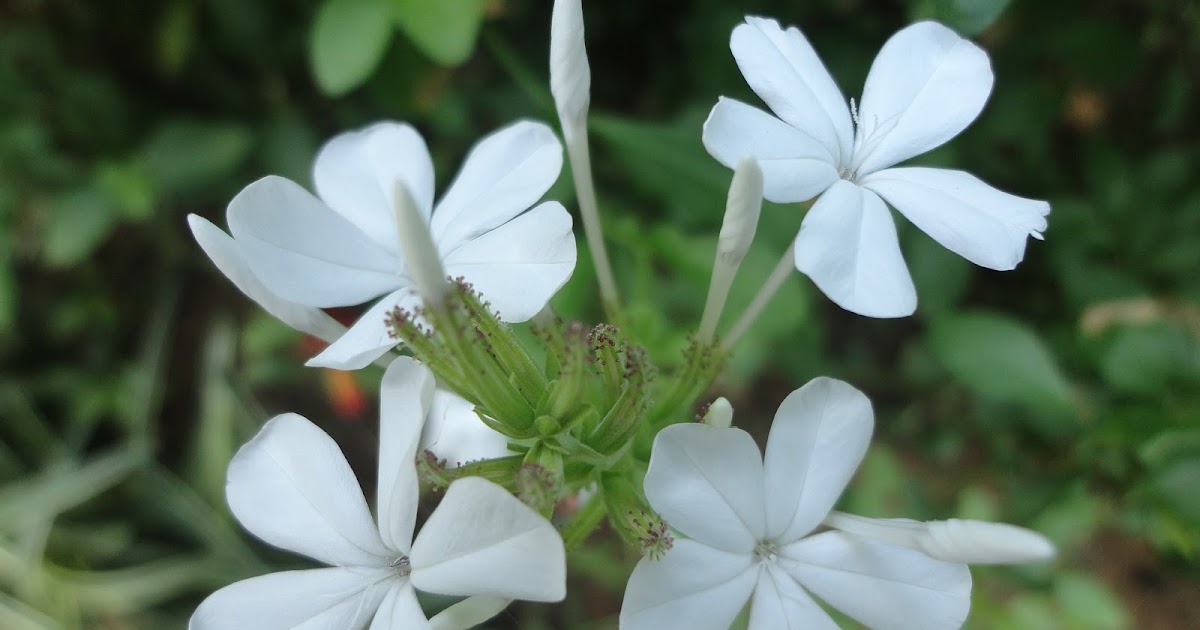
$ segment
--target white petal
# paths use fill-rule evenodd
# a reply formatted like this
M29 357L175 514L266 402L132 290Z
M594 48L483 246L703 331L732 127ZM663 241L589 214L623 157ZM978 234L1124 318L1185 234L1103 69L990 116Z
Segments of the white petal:
M392 580L393 584L378 607L370 626L369 630L426 630L432 627L425 615L419 603L412 585L408 580Z
M562 164L562 148L552 130L546 124L530 121L519 121L499 130L484 138L472 149L457 177L434 211L431 226L435 242L443 253L451 251L463 243L506 223L540 199L558 177Z
M433 166L425 143L418 132L409 125L390 121L382 121L359 130L339 134L325 144L317 154L313 168L313 177L317 193L331 208L356 226L366 235L393 254L399 255L395 223L392 215L396 185L402 182L427 222L432 206L434 179Z
M505 598L478 596L471 596L444 609L429 620L433 630L461 630L474 627L483 623L496 616L511 604L512 600Z
M858 390L841 381L820 377L791 393L781 404L774 418L767 444L764 466L767 522L767 538L784 542L796 540L812 531L827 515L838 499L866 453L873 427L873 415L870 401Z
M839 626L833 620L796 582L796 580L772 563L765 567L753 593L748 630L839 630Z
M547 602L560 601L565 595L565 554L562 539L551 523L496 484L478 477L466 477L453 482L447 490L442 501L423 526L411 550L412 582L419 590L446 595L479 595Z
M256 630L358 630L365 627L387 593L392 574L388 569L324 568L309 570L277 572L237 582L216 591L201 603L189 621L189 630L227 630L235 628L252 628Z
M671 550L658 560L641 559L627 582L618 626L624 630L654 630L674 628L726 630L748 600L758 578L760 569L750 554L732 553L713 548L693 540L677 539Z
M718 429L700 423L687 423L668 426L656 436L644 485L645 494L652 507L675 529L695 540L716 548L738 553L750 553L764 534L763 480L762 457L756 444L746 432L736 428Z
M356 478L337 445L327 434L306 419L296 414L282 414L267 422L258 434L237 452L229 465L226 488L227 501L234 515L246 529L269 544L305 555L331 565L387 566L394 556L381 541Z
M401 342L390 336L391 329L386 323L388 315L394 308L399 307L410 312L422 304L421 298L411 288L405 287L382 299L366 311L347 331L324 350L305 363L310 367L323 367L344 370L355 370L367 366Z
M767 113L737 100L721 97L711 112L703 127L703 142L709 153L722 164L734 169L744 158L751 157L758 161L763 177L763 193L765 198L776 203L788 203L808 200L820 193L838 179L837 169L824 147L802 132Z
M398 357L389 364L380 384L380 421L377 502L378 519L381 537L389 547L402 553L407 553L411 544L419 495L419 487L414 460L420 435L434 395L434 378L429 369L411 357Z
M844 309L870 317L902 317L913 313L916 306L916 292L900 251L894 223L888 210L877 194L840 179L816 201L803 221L796 243L795 255L797 268L808 275L829 298Z
M569 279L575 267L577 253L570 214L557 202L546 202L500 226L463 243L444 257L446 271L452 277L462 276L482 294L504 322L526 322L543 309L550 299Z
M280 177L268 176L247 186L228 204L227 217L231 233L240 243L253 271L268 289L287 300L315 307L347 306L361 303L396 288L401 262L365 235L356 227L295 183Z
M205 219L191 213L188 217L188 223L197 242L221 272L244 294L262 307L266 311L292 328L327 341L335 340L347 329L320 309L288 301L271 292L253 273L241 251L241 247L237 241Z
M861 186L876 192L917 226L945 247L980 266L1001 271L1011 270L1023 259L1027 236L1039 238L1047 226L1046 215L1051 211L1048 202L1018 197L993 188L972 175L961 171L930 168L908 167L887 169L860 179Z
M936 560L923 553L902 547L892 546L841 532L831 531L804 539L784 548L780 555L794 563L787 570L805 588L845 614L876 630L934 630L959 628L969 612L971 579L967 565Z
M873 63L864 87L862 102L858 112L859 129L853 161L860 175L877 171L935 148L957 135L979 115L992 89L993 77L987 52L940 24L928 21L914 24L898 32L887 41Z
M738 25L733 31L730 44L731 50L748 84L781 119L825 148L827 161L842 165L849 159L853 136L852 123L846 101L833 79L810 44L797 28L791 27L784 31L776 20L747 16L745 24Z
M471 403L460 396L447 390L438 389L434 392L432 404L426 418L424 431L421 436L420 448L429 450L452 466L477 460L504 457L512 454L508 449L507 437L491 428L480 419Z

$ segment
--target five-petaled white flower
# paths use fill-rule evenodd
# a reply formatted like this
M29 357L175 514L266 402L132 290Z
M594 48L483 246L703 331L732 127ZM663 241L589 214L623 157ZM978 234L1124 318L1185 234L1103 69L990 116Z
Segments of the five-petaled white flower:
M425 367L403 356L390 365L382 381L380 443L376 526L352 471L335 442L311 422L293 413L275 417L233 457L228 471L227 498L232 511L242 525L264 541L333 566L326 568L279 572L244 580L216 591L199 606L189 625L194 630L313 628L391 630L431 627L416 598L414 588L438 594L474 597L494 614L509 600L558 601L565 596L565 555L561 537L549 522L494 483L473 476L455 481L414 541L413 534L418 503L418 482L413 459L420 430L433 394L433 377Z
M661 431L655 441L643 488L651 506L684 536L660 560L642 559L629 579L619 622L624 630L677 628L725 630L749 600L751 630L839 627L809 593L873 629L957 629L969 611L971 579L965 562L1020 562L1052 556L1054 548L1038 534L1008 525L954 520L925 523L899 519L868 519L830 511L865 454L874 424L870 403L863 394L841 381L820 377L788 396L777 411L763 458L751 436L742 430L699 424L676 424ZM823 524L836 529L813 533Z
M859 108L848 108L841 92L805 37L794 27L785 30L774 20L750 16L732 32L730 48L748 84L775 115L732 99L721 98L704 125L703 144L717 160L733 169L745 157L757 158L764 175L764 197L778 203L801 202L820 195L805 217L795 243L795 264L833 301L848 310L877 318L909 315L916 309L916 293L899 248L895 226L884 200L944 246L981 267L1011 271L1022 260L1027 236L1041 237L1049 204L1004 193L963 171L918 167L891 168L896 164L937 147L957 135L978 116L992 89L993 77L986 52L938 23L921 21L898 32L880 49L867 78Z
M469 281L507 322L520 322L535 316L571 275L577 258L570 215L558 202L548 201L529 209L557 179L562 165L562 147L548 126L522 120L489 135L472 149L454 183L433 210L434 173L428 150L420 135L408 124L382 122L334 137L319 151L312 170L319 199L289 180L271 175L249 185L230 202L226 216L240 257L260 285L285 302L320 308L355 305L385 296L309 364L315 366L354 370L370 363L396 344L385 321L388 313L397 306L411 311L422 302L406 269L396 220L397 190L405 190L431 230L433 241L446 273Z

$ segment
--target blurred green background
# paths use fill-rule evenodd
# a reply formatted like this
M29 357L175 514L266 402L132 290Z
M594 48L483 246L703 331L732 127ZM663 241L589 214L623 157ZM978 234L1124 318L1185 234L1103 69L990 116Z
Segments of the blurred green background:
M871 394L879 416L872 451L842 505L864 515L1005 520L1039 529L1059 544L1056 563L1017 569L977 568L971 628L1052 629L1185 628L1200 624L1200 159L1200 7L1193 1L767 0L593 0L584 3L593 80L593 145L602 212L635 334L668 369L699 317L730 173L702 150L699 125L719 94L758 103L738 73L727 46L730 29L748 12L802 27L849 98L856 95L882 41L913 19L937 18L978 41L992 56L997 86L982 116L961 136L918 162L966 169L1003 190L1053 203L1045 242L1031 241L1025 262L1011 274L982 270L942 249L903 220L897 221L921 300L915 318L875 321L841 312L797 273L739 349L715 392L733 399L740 423L760 432L785 394L818 374L845 378ZM373 473L377 369L349 375L301 367L318 346L260 312L221 277L190 238L184 216L197 212L224 226L223 206L244 184L271 172L310 185L309 164L322 139L384 117L411 121L422 130L434 154L442 190L473 140L517 117L555 119L547 87L549 0L110 1L0 0L0 628L180 628L203 595L238 578L303 563L253 541L229 518L222 495L225 464L235 448L276 412L298 411L320 423L342 444L369 487ZM632 558L610 535L573 557L571 593L566 605L514 607L496 623L518 628L612 628ZM799 227L804 208L768 206L732 300L747 301ZM594 323L599 317L590 263L582 250L576 276L554 303L560 313ZM575 206L566 176L549 195Z

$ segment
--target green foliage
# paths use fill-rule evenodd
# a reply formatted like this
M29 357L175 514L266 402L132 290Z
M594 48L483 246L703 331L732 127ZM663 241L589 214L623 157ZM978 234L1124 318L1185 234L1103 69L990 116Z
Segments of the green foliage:
M1199 97L1200 17L1188 0L1125 4L911 0L864 12L865 3L701 0L681 6L620 0L585 4L594 89L591 128L601 210L633 331L661 367L676 365L702 307L730 174L701 147L699 126L719 94L761 105L745 85L727 49L729 30L747 12L802 26L849 97L856 96L877 46L908 19L938 19L977 39L992 57L997 84L980 120L922 163L970 171L1003 190L1053 203L1045 242L1030 241L1025 263L1007 274L978 269L896 219L920 298L917 318L871 321L840 311L797 274L740 344L714 393L734 400L738 423L761 435L781 397L819 373L849 379L870 394L877 411L876 442L844 503L856 513L940 518L973 516L1024 523L1048 534L1060 548L1057 566L977 572L971 628L1119 628L1141 626L1114 576L1138 571L1150 546L1163 562L1164 580L1194 594L1200 550L1200 275ZM222 224L223 208L242 186L270 172L308 184L312 156L324 137L386 117L411 121L426 133L443 188L473 140L514 117L552 117L546 84L548 3L388 0L265 3L138 0L127 4L11 2L0 21L0 628L182 627L201 596L227 583L283 566L281 558L249 539L231 519L221 495L227 459L260 422L281 411L300 411L332 431L362 470L370 466L377 373L341 378L299 366L315 348L247 303L207 262L188 236L183 216L192 211ZM630 564L603 536L577 551L581 582L557 617L517 610L521 627L582 627L615 612ZM728 328L796 234L806 208L768 204L722 321ZM582 234L573 282L553 302L558 312L594 325L600 314ZM364 411L335 423L336 388L351 387L368 402ZM1125 559L1094 548L1114 536L1140 552ZM576 206L566 177L548 196ZM1109 570L1088 574L1103 553Z

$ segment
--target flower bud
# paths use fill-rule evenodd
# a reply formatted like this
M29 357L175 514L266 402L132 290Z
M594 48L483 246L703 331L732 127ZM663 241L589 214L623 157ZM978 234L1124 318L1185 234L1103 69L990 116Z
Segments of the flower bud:
M1041 534L1015 525L972 520L951 519L943 521L926 522L924 534L917 539L918 546L929 555L940 560L973 564L1015 564L1050 559L1056 554L1053 544Z
M761 210L763 189L763 176L758 164L753 158L746 158L740 162L735 170L729 191L725 215L719 235L716 255L714 259L712 276L705 308L697 334L698 339L705 342L711 340L714 334L735 276L754 238Z
M444 301L450 290L442 264L432 239L428 224L417 208L409 192L403 183L397 182L395 189L394 212L400 248L406 267L407 273L427 306L439 304Z
M853 534L921 551L938 560L969 564L1015 564L1050 559L1056 554L1052 543L1039 533L1009 524L959 519L923 522L907 519L880 519L857 516L834 511L824 521L824 525Z
M752 158L745 158L736 167L728 194L726 210L718 240L718 257L735 271L749 249L755 235L761 209L763 194L763 175L758 163Z
M723 397L719 397L711 403L703 419L704 423L715 428L722 429L728 428L732 425L733 408L727 399Z
M550 77L551 89L559 115L565 129L582 125L586 117L590 102L590 70L587 58L584 39L584 27L581 0L556 0L553 6L550 43Z

